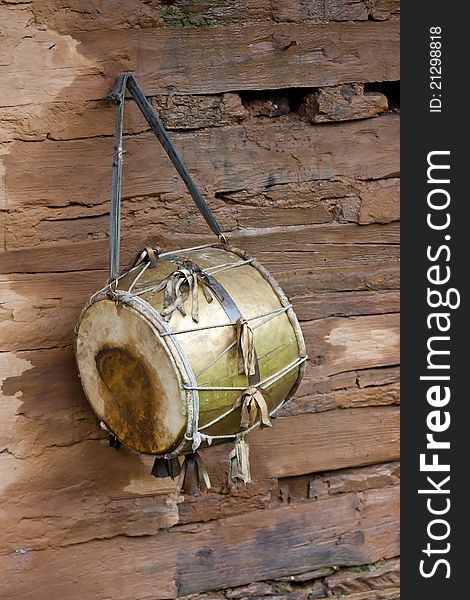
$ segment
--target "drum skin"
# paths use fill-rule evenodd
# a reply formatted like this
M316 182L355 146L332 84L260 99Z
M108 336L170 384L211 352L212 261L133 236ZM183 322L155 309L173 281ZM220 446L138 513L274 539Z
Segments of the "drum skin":
M236 343L236 331L232 321L217 294L209 303L203 291L203 283L198 286L198 323L191 316L191 297L184 303L185 317L177 309L166 324L160 314L163 308L164 291L156 293L151 289L179 268L182 261L190 260L203 270L214 271L213 276L252 327L261 383L291 365L296 365L270 385L260 387L271 413L293 394L301 379L304 364L295 364L298 359L306 356L303 337L294 312L282 291L266 270L243 251L218 245L196 249L184 250L161 256L154 267L145 269L143 264L120 279L114 295L105 290L97 293L83 310L77 327L76 357L83 388L94 411L111 433L127 446L141 453L169 456L191 452L191 441L186 437L192 417L191 376L199 388L249 387L247 376L239 373L239 355ZM210 436L232 435L240 432L240 407L209 427L203 427L230 410L242 391L221 389L199 389L199 430ZM215 437L213 444L230 440Z

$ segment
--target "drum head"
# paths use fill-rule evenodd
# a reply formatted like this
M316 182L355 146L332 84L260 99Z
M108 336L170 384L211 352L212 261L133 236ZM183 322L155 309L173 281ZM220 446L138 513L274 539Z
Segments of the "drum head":
M183 437L186 426L186 413L185 394L179 373L165 341L155 330L146 318L130 307L105 299L92 304L83 315L79 325L76 346L77 362L83 387L93 410L119 440L136 451L151 454L158 454L171 451Z

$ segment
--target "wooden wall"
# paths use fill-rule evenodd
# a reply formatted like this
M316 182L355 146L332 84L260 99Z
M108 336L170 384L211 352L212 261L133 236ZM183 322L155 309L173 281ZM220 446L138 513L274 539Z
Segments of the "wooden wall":
M269 598L299 600L329 597L357 600L398 599L398 344L399 10L397 0L213 0L101 0L0 0L0 587L2 600L162 599L201 593L205 599ZM129 452L110 450L81 391L72 353L73 325L84 302L107 278L107 230L114 110L102 100L120 71L133 70L172 133L172 137L233 243L254 253L279 279L302 321L310 358L306 377L295 399L279 416L272 431L250 435L254 484L226 489L226 446L204 453L215 488L195 499L175 495L174 484L149 477L150 461ZM146 242L173 249L212 238L171 166L130 102L126 118L123 220L125 233L123 261Z

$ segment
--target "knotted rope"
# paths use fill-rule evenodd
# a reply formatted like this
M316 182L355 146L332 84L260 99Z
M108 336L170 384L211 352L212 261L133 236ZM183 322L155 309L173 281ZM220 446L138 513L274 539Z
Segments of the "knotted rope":
M267 404L262 392L262 388L258 388L254 386L250 386L241 394L234 404L234 408L237 408L241 406L241 418L240 425L241 429L247 429L253 425L259 417L260 421L260 428L271 427L272 425Z
M253 331L245 318L241 317L236 321L236 328L237 348L239 356L238 369L239 373L244 373L248 377L255 374L256 370L256 356L254 342Z

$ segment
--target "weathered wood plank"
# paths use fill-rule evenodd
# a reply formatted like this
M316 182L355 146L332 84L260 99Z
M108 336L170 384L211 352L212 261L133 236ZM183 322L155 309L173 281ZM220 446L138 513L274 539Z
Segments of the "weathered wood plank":
M93 293L106 284L107 276L103 271L72 272L28 275L1 276L0 285L2 290L0 328L0 351L27 350L71 345L73 341L73 329L81 309ZM326 341L319 345L319 336L338 335L332 331L340 323L349 328L347 333L352 354L356 351L363 352L360 337L365 335L365 343L372 342L371 335L375 335L366 329L369 323L374 325L381 323L389 330L391 321L388 314L371 317L356 317L360 321L341 319L321 319L315 310L315 305L306 305L303 312L303 320L318 319L319 324L309 323L304 326L304 333L311 345L311 351L315 352L315 362L323 365L324 359L319 357L320 348L333 349ZM397 356L394 344L397 337L396 329L387 331L391 339L378 339L370 353L377 353L382 346L388 345L390 356ZM292 271L306 269L302 261L297 268L294 258L291 265ZM373 364L363 363L362 368L373 366L383 366L380 361ZM274 264L273 260L264 260L270 268ZM357 367L343 366L346 371ZM315 258L311 269L319 259L314 254ZM365 359L358 356L358 361ZM275 275L277 269L272 269ZM279 265L280 269L287 268Z
M321 2L314 2L306 3L301 0L293 0L289 2L284 2L277 0L273 5L273 15L276 20L283 21L296 21L300 22L309 19L325 21L326 20L342 21L353 20L358 21L370 19L375 20L384 20L399 14L400 10L399 0L372 0L368 1L356 0L325 0Z
M280 245L289 249L308 249L314 243L376 243L380 244L399 243L399 227L397 223L373 224L367 227L360 227L352 223L337 224L325 221L327 215L330 222L335 217L323 206L319 206L317 211L313 210L310 218L307 209L267 209L265 220L262 208L255 220L255 208L250 209L247 220L240 218L238 209L216 200L211 203L215 215L223 231L229 234L233 244L251 244L253 252L274 249ZM56 209L45 207L24 207L18 210L10 210L6 215L6 242L8 250L39 245L75 243L106 238L109 225L109 208L106 203L88 207L73 205ZM167 198L156 198L149 197L123 203L122 212L122 232L132 231L132 237L143 239L154 232L171 237L184 234L187 243L196 244L211 239L207 225L193 203L176 199L173 206ZM259 246L252 245L258 236L260 240ZM285 213L286 223L281 219L281 210ZM279 217L275 226L273 216ZM319 217L323 222L315 222ZM304 222L294 223L300 219Z
M284 477L347 467L397 460L399 456L399 411L397 407L389 406L338 410L286 418L278 418L271 435L264 430L254 432L249 438L252 461L252 470L255 477L271 476Z
M276 498L278 494L278 484L276 479L265 479L258 481L253 481L248 485L242 485L236 486L227 491L225 472L216 478L212 477L213 490L197 496L185 496L184 501L178 504L179 524L186 524L200 522L206 522L227 517L251 512L257 509L271 509L273 505L277 505Z
M387 97L380 93L364 92L364 86L360 84L349 84L345 85L321 88L305 96L299 108L299 113L306 119L315 123L343 121L373 117L388 110L388 104Z
M301 186L297 185L276 186L272 189L225 193L216 198L207 198L223 230L229 232L238 228L242 230L263 227L318 225L337 222L344 224L351 223L369 224L374 222L389 224L399 219L399 196L398 179L389 179L370 182L355 181L347 185L336 182L310 182ZM11 209L5 214L9 250L35 244L62 243L104 238L108 230L109 208L108 201L99 204L89 205L74 204L61 207L53 207L41 205ZM208 229L189 194L174 193L124 200L122 204L122 226L124 233L129 230L140 232L142 237L156 230L160 232L208 235ZM315 242L330 241L337 244L341 241L340 236L332 236L327 233L350 232L354 237L344 236L346 241L363 243L377 241L387 241L390 232L395 231L395 242L398 237L398 231L392 228L361 228L340 229L337 225L325 230L319 228L313 238ZM369 234L381 230L386 234L384 239Z
M361 193L361 202L358 222L361 224L376 223L386 223L400 219L400 202L399 179L391 179L388 181L380 182L368 182L367 187Z
M371 386L363 389L353 385L343 389L321 389L321 391L305 394L305 388L312 387L328 388L329 379L318 381L316 387L310 380L303 383L298 396L294 402L290 402L280 411L279 416L292 416L310 413L317 413L337 408L392 405L400 403L400 391L398 383L383 385Z
M371 255L361 264L346 256L339 266L328 266L316 265L311 269L303 269L297 273L281 270L274 263L270 268L289 297L304 296L311 293L321 293L335 291L395 290L399 289L400 269L398 257L389 253L387 261L384 256ZM107 245L101 241L47 247L0 253L0 270L4 273L48 273L52 269L60 273L70 273L82 270L87 271L99 268L106 269L108 261ZM154 246L166 240L151 235L142 240L124 240L122 258L122 264L129 261L136 249L147 245ZM169 250L181 249L181 242L164 244L159 246ZM103 271L103 281L108 275L107 271Z
M378 565L373 569L361 571L346 569L331 575L325 579L325 584L330 595L337 597L343 597L349 594L358 594L362 592L366 592L400 587L400 564L398 559L388 560L383 565Z
M1 428L1 444L19 457L24 458L41 454L45 448L53 446L61 447L76 443L83 439L101 439L103 435L82 391L78 378L72 349L11 353L0 353L0 363L2 370L2 390L5 400L3 415L5 426ZM313 406L310 396L302 396L291 401L281 413L275 428L296 428L298 421L304 418L304 422L316 430L322 419L339 420L335 427L340 430L347 426L342 422L348 419L351 410L331 410L342 403L327 405L331 415L323 416L316 413L317 407ZM361 464L364 455L345 454L341 460L352 460L346 465L336 464L337 456L341 458L342 446L335 453L332 448L333 441L327 437L328 429L317 441L308 439L308 443L321 444L323 451L317 445L308 457L302 460L309 462L308 471ZM367 395L368 404L383 404L396 401L395 394L391 399L387 398L396 388L396 384L359 389L355 387L353 382L338 383L353 388L350 394L350 402L356 398L358 403ZM362 437L360 418L376 419L380 415L397 415L386 407L353 409L352 415L364 415L351 422L350 426L357 429L356 436ZM330 451L335 466L325 466L322 462ZM384 449L378 448L378 459L385 452L396 451L384 445ZM283 451L280 441L274 456ZM362 450L375 453L375 445ZM275 472L265 471L263 476L276 476ZM276 444L280 434L276 433L271 442ZM301 415L290 420L289 415ZM377 427L386 428L380 422ZM390 434L384 433L384 440ZM222 460L225 469L226 458ZM343 389L343 395L347 396L347 392ZM317 459L321 464L317 469ZM318 379L321 386L324 380ZM341 390L336 392L341 397Z
M321 294L313 294L306 296L295 297L291 298L297 317L302 321L338 316L353 316L390 313L399 312L400 302L400 296L398 291L394 290L384 290L380 291L358 291L329 292Z
M9 281L2 276L0 283L2 294L0 305L1 312L0 327L0 351L15 350L26 350L64 346L73 344L73 328L81 309L89 297L98 289L106 284L106 275L103 271L77 272L70 275L62 274L19 276Z
M62 33L67 34L90 30L134 28L142 29L156 27L212 27L220 24L275 20L279 22L286 22L311 20L324 22L330 20L339 21L376 19L383 20L399 13L399 0L329 0L306 4L299 0L295 0L287 3L277 0L270 2L263 0L233 0L229 3L200 3L175 0L169 9L167 2L155 0L151 3L142 3L137 0L130 0L123 6L120 0L102 0L99 13L84 7L83 0L69 0L66 8L62 0L43 0L33 3L32 9L37 20ZM13 4L18 0L8 0Z
M349 407L374 406L395 404L399 404L400 400L400 387L398 383L394 383L380 386L369 387L357 390L350 389L342 390L338 390L335 395L335 406L344 408Z
M388 315L366 316L347 318L334 318L308 322L303 324L303 332L313 352L309 354L311 363L315 366L318 379L338 373L361 369L395 365L399 363L399 314L390 314Z
M54 87L57 91L56 100L69 100L71 96L79 100L101 99L109 92L114 76L127 69L136 73L147 94L166 93L170 90L180 93L201 94L239 90L329 86L342 83L399 80L399 27L396 21L381 22L312 24L274 23L231 25L210 30L210 44L207 43L207 30L199 28L181 29L176 37L172 29L116 29L94 32L73 32L73 43L52 30L33 31L33 40L24 40L6 54L4 66L0 66L0 77L9 83L2 95L2 106L13 106L37 102L37 89L44 86L44 81L54 80ZM37 53L23 62L14 57L23 56L33 44ZM79 53L72 47L79 43ZM51 93L47 100L55 99Z
M348 263L346 258L342 266L336 266L324 268L319 266L310 272L306 271L297 273L277 272L276 275L284 290L289 296L304 295L311 293L335 291L368 290L395 290L399 288L400 274L398 257L390 257L388 261L380 260L370 260L361 265Z
M274 123L231 126L184 133L175 133L172 137L195 180L214 194L243 189L264 189L276 184L305 183L316 180L346 177L361 179L392 177L399 172L398 115L387 114L375 119L318 127L297 123L289 123L282 126ZM110 138L59 142L45 141L36 143L17 142L4 160L8 174L6 190L9 210L41 204L51 206L66 206L70 204L95 205L108 201L110 185L110 167L112 159L112 144ZM184 188L171 164L152 134L147 133L126 139L126 162L123 181L123 197L138 197L151 194L174 193ZM345 139L355 139L353 152Z
M359 492L370 489L386 488L400 483L400 462L390 462L356 468L349 468L311 475L306 475L283 478L278 480L280 497L279 501L284 502L300 501L308 498L315 499L342 493Z
M388 223L400 220L400 180L397 178L391 178L380 181L357 182L355 193L344 199L341 204L341 210L339 215L340 221L355 222L360 224L379 223Z
M16 548L38 549L86 542L95 538L108 538L120 535L137 536L146 535L174 525L178 520L177 498L174 493L175 483L169 479L156 479L149 474L153 460L129 452L119 453L109 448L106 440L96 441L84 440L73 445L46 449L38 457L18 458L7 453L0 454L1 493L2 513L0 520L2 531L0 553L14 552Z
M364 388L377 385L385 385L399 381L400 373L399 367L391 367L393 368L371 369L358 372L357 377L357 382L360 388Z
M400 481L400 465L397 461L393 463L385 463L366 467L334 471L320 476L327 484L329 494L345 493L355 491L362 491L368 489L384 488L393 485L397 485Z
M142 29L158 27L174 27L178 32L181 27L208 27L233 22L246 22L256 20L265 20L270 18L271 8L264 0L233 0L229 3L195 3L178 0L169 4L163 0L154 0L150 3L143 3L138 0L128 0L124 6L119 0L101 0L99 12L95 11L93 6L89 8L84 7L83 0L69 0L66 7L61 0L43 0L32 7L38 21L47 23L51 28L66 34L91 30L116 29Z
M54 102L47 104L8 107L0 108L0 142L12 140L37 141L46 139L57 140L65 140L114 135L115 106L103 100L83 102L75 102L72 98L68 101ZM248 117L248 112L244 107L238 94L234 93L208 95L160 95L147 98L159 115L166 129L197 129L207 127L222 126L239 122ZM126 106L125 128L127 133L140 133L151 130L133 101L129 100Z
M65 597L72 600L85 597L134 596L137 574L140 597L167 598L224 587L241 585L255 581L306 571L331 564L348 565L369 563L396 555L398 551L398 491L396 487L357 494L346 494L298 505L295 511L289 506L232 517L200 526L193 526L139 539L121 538L117 545L115 540L95 541L66 548L50 549L23 554L12 553L1 558L5 593L10 600L44 597ZM279 543L285 551L279 553ZM90 558L100 556L99 562ZM260 543L264 549L260 556Z
M400 370L398 366L364 369L342 372L338 374L327 376L319 376L317 365L307 362L304 377L296 394L295 402L288 403L282 410L280 415L288 416L312 412L320 412L338 407L336 400L336 393L349 390L355 390L359 399L365 390L364 399L373 400L377 405L395 403L396 397L388 393L388 389L394 390L400 379ZM382 402L388 398L391 402ZM366 388L371 388L368 392Z
M393 384L398 382L400 378L400 370L398 366L383 367L377 368L368 368L342 372L334 375L318 378L318 371L317 367L314 363L307 361L306 368L303 380L296 395L299 398L310 395L326 395L333 391L349 388L361 388L384 386L389 384Z

